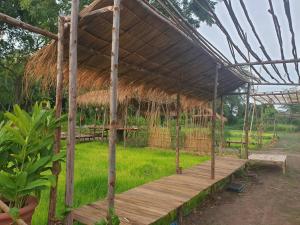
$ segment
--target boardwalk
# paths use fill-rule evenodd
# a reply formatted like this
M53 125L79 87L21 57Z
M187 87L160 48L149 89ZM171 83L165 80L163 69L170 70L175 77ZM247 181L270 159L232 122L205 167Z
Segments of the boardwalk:
M132 189L123 193L116 195L116 199L115 203L116 209L116 213L119 217L121 221L121 224L127 224L142 225L151 224L166 216L169 213L177 209L190 200L219 181L229 176L245 165L246 161L244 160L228 158L216 158L216 175L214 180L210 180L210 161L206 162L183 171L183 174L179 175L172 175L143 185ZM85 224L92 225L101 220L101 218L105 218L107 207L106 201L102 200L88 205L83 206L73 211L74 220L78 221Z

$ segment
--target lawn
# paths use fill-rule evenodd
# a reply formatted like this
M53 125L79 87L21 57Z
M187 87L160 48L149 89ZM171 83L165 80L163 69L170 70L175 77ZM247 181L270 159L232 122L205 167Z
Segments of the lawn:
M148 182L173 174L175 170L175 151L141 148L132 148L128 147L125 149L120 144L117 148L117 177L116 192L119 193ZM88 203L105 198L107 189L107 157L108 145L97 142L76 144L75 165L75 187L74 206L77 207L83 204ZM48 205L49 191L44 191L41 197L40 203L34 215L32 225L42 225L46 224L48 209ZM64 211L65 170L65 163L62 167L62 172L59 178L58 187L58 214L61 215ZM207 156L199 156L183 153L181 155L181 167L186 168L198 164L209 159Z
M241 130L226 130L225 133L225 137L227 141L241 141L243 133L243 131ZM254 150L260 149L259 148L259 146L257 144L258 140L256 131L252 131L252 133L250 137L249 138L249 149ZM272 142L273 134L272 132L264 132L262 136L262 144L265 145L269 144ZM239 144L231 144L231 147L235 148L239 148L242 146Z

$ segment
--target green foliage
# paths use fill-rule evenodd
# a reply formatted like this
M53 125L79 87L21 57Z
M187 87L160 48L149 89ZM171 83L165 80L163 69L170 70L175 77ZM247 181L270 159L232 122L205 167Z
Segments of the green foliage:
M64 154L54 155L52 150L54 139L54 131L59 125L61 120L54 117L54 110L50 109L44 109L42 105L35 104L32 113L30 114L23 110L17 104L13 108L13 113L8 112L4 114L8 121L0 125L0 156L1 160L0 167L0 196L10 201L10 207L14 207L18 208L22 207L27 196L32 195L40 196L41 191L50 186L56 186L55 177L49 174L53 161L61 160Z
M212 25L214 22L210 15L207 13L208 5L203 1L199 1L201 5L197 4L194 0L170 0L176 8L186 19L191 25L197 28L199 28L201 22L205 22L209 25ZM167 16L168 16L168 14L160 5L157 0L148 0L150 4L154 5L161 13ZM217 2L216 1L208 0L208 4L214 9Z
M20 210L19 209L14 207L15 208L10 208L8 213L9 213L10 216L15 220L19 218Z

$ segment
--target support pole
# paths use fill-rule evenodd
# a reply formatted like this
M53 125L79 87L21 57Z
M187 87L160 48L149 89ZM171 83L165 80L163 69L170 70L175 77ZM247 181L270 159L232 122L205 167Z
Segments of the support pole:
M176 97L176 172L177 174L181 174L182 172L182 168L180 166L180 144L179 140L180 136L180 94L178 93Z
M64 17L58 17L58 30L57 53L57 73L56 94L55 111L55 115L56 119L60 118L61 116L62 109L63 87L63 55L64 47L63 43L64 39ZM51 187L50 192L49 206L48 215L48 225L55 225L56 215L57 190L57 184L55 187ZM55 135L54 146L53 150L54 154L58 154L60 152L61 144L61 125L55 131ZM52 173L55 177L56 181L56 185L58 180L58 176L61 170L60 162L53 162L52 169Z
M250 83L248 83L247 88L246 106L245 109L245 158L248 159L249 153L248 154L249 146L249 106L250 102L249 104L250 96L250 90L251 86Z
M74 180L74 157L75 153L76 133L76 98L76 93L77 83L76 85L77 77L77 50L78 28L79 1L80 0L72 0L71 16L70 35L69 60L69 101L68 124L68 136L67 145L66 168L66 185L65 204L66 208L72 208L73 206ZM69 212L66 216L65 225L72 225L73 223L72 213Z
M125 109L124 122L124 126L123 139L124 149L126 148L127 134L127 123L128 117L127 119L128 115L128 98L126 95L125 102Z
M220 140L221 138L220 143L220 149L221 151L219 152L223 153L224 143L224 98L225 97L221 96L221 116L220 114L221 118L221 129Z
M115 190L116 174L116 144L117 128L116 130L117 122L117 99L118 77L118 68L119 46L119 38L120 16L120 4L121 0L114 0L113 16L112 39L111 65L111 75L110 98L110 126L109 149L108 184L108 194L107 198L108 200L107 219L110 225L112 224L112 213L114 209Z
M212 106L212 127L211 134L212 132L211 139L212 140L211 147L211 179L215 179L215 156L216 138L216 131L215 133L216 125L216 105L217 97L218 79L220 66L218 63L216 66L216 71L214 83L213 103Z

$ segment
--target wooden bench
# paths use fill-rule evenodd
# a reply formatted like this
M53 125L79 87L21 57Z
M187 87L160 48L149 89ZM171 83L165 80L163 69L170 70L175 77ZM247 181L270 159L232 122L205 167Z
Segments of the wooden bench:
M251 154L249 157L249 161L258 162L269 163L281 166L284 174L286 173L287 160L287 156L286 155L272 154Z
M245 142L237 141L226 141L227 146L230 147L232 143L233 144L237 144L244 145L247 144Z

